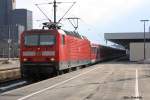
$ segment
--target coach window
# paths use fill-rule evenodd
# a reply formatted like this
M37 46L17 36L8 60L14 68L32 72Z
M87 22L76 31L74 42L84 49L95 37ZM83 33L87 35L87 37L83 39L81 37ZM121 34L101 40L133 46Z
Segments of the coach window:
M66 36L62 35L62 44L65 45L65 37Z

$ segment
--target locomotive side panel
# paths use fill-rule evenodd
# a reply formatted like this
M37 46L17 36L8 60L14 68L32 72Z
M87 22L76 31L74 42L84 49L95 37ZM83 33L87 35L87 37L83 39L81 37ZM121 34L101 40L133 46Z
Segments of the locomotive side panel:
M69 50L70 48L68 46L68 36L63 34L60 34L60 38L59 47L59 70L63 70L69 68L69 58L70 60L69 55Z
M58 67L59 67L58 70L62 70L67 69L71 67L73 67L89 64L90 62L90 56L91 56L90 52L91 54L90 49L91 49L90 45L90 41L86 39L81 38L69 35L67 35L64 33L61 32L61 31L57 34L59 34L59 46L58 44L59 50L58 49L59 53L59 57L58 61L59 59L58 64L59 62Z
M90 62L90 42L87 40L83 40L85 39L78 38L71 36L66 35L65 38L65 46L62 48L61 49L63 49L65 56L66 54L66 59L64 60L61 59L61 61L64 61L64 63L62 62L60 62L60 70L72 67L80 66L82 65L89 64ZM63 53L62 50L60 50L61 54L60 55Z
M79 66L80 55L79 57L80 53L79 50L80 46L80 42L79 44L80 39L70 36L68 36L68 45L69 53L68 51L69 55L68 58L69 56L68 62L69 60L69 67L72 67Z

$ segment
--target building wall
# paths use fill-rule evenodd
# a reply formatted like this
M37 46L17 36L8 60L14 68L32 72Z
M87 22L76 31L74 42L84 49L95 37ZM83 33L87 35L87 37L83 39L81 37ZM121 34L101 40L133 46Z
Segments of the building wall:
M25 31L26 30L32 29L32 12L25 9L16 9L12 11L11 14L11 25L21 25L25 27Z
M0 25L8 25L10 20L10 12L15 9L16 5L16 1L14 0L0 0Z
M27 10L27 30L29 30L33 28L33 18L32 11Z
M7 4L6 0L0 0L0 25L5 25L6 19L6 2Z
M19 45L18 47L19 41L18 43L19 39L19 34L17 33L21 33L24 29L24 26L18 25L10 25L12 26L6 25L2 25L4 26L0 26L0 33L1 31L0 40L0 57L8 57L8 45L9 33L10 35L10 39L12 40L11 45L11 57L17 57L19 55L18 53L19 47L18 49Z
M144 43L140 42L141 43L130 43L130 61L139 61L144 60ZM145 45L145 59L150 59L150 44L148 41Z

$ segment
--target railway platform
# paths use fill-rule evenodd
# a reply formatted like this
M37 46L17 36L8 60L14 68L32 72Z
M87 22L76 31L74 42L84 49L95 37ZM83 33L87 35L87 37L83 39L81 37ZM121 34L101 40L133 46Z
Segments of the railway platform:
M95 65L69 73L65 74L52 78L36 83L20 88L13 90L0 94L0 99L3 100L134 100L150 100L150 94L149 96L150 90L149 84L150 82L150 65L148 64L140 64L125 62L124 63L120 62L109 62L107 63L102 63Z
M18 60L11 61L10 63L6 64L3 63L3 60L1 60L0 65L0 83L3 82L10 80L11 80L15 79L20 78L20 70L19 65L20 67L19 62Z

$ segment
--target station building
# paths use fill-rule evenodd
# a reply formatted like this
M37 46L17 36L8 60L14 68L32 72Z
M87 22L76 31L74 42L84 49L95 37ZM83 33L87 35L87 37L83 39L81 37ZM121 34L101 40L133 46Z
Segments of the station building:
M126 48L127 52L129 56L129 60L132 61L139 61L150 60L150 33L148 32L145 33L145 43L144 40L144 32L130 32L126 33L105 33L104 36L106 40L113 42L117 44L121 45Z

